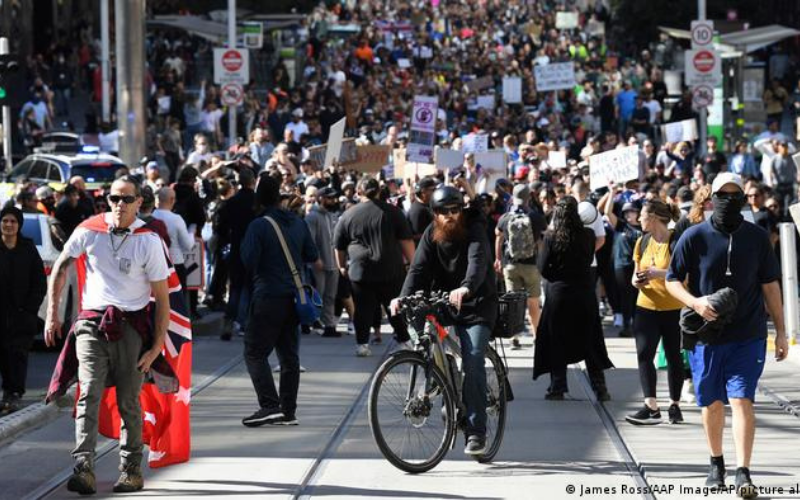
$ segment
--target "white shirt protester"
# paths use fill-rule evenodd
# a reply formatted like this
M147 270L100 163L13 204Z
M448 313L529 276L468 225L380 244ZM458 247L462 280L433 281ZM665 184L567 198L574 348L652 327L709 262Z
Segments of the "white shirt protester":
M173 264L178 265L184 264L185 260L185 254L189 252L194 248L195 240L189 232L184 219L179 215L171 211L160 209L153 210L153 217L162 221L166 226L170 241L169 253Z

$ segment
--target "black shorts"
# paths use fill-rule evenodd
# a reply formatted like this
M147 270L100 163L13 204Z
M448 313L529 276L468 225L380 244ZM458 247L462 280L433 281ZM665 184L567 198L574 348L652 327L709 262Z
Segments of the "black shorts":
M340 275L338 281L338 285L337 290L336 299L339 300L347 299L352 297L352 287L349 278L344 276Z

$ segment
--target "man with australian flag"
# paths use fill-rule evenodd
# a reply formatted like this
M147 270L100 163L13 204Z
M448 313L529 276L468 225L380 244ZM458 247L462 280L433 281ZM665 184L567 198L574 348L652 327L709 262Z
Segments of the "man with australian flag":
M131 492L141 490L144 484L141 468L143 444L150 446L149 463L152 468L188 460L190 443L189 408L191 381L191 328L177 275L168 257L168 251L158 235L147 228L137 215L142 199L139 185L133 178L121 177L112 184L108 200L111 211L85 220L70 237L54 267L49 293L45 338L47 345L54 345L62 327L57 312L69 265L74 261L78 270L80 312L66 339L50 384L48 400L55 398L77 379L79 383L75 412L76 428L75 466L67 489L82 494L95 494L94 456L98 433L120 440L120 475L113 487L113 492Z

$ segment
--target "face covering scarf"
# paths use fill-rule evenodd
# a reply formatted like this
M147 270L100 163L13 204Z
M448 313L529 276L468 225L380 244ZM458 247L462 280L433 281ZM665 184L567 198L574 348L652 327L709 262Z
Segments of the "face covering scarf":
M743 220L741 212L745 202L744 197L742 193L718 193L713 196L713 203L714 207L712 216L712 220L717 227L730 234L737 229Z

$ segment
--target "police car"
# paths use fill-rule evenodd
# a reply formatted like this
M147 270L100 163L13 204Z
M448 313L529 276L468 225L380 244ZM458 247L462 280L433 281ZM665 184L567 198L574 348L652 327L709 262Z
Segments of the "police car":
M108 154L98 152L96 147L83 146L82 151L76 154L56 153L41 149L20 161L9 173L5 175L0 184L0 204L14 196L15 184L20 180L25 179L39 185L47 185L56 190L62 189L72 176L79 175L85 179L87 191L91 193L114 181L117 170L127 166L118 158Z

